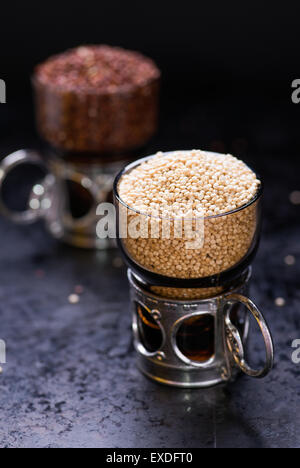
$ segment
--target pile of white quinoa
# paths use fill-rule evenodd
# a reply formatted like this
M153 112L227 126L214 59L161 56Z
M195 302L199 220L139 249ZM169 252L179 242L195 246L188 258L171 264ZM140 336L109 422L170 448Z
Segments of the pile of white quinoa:
M170 153L159 153L122 176L118 188L119 197L130 209L124 208L124 204L120 209L126 209L129 222L141 212L150 224L151 216L160 217L161 221L166 218L171 219L171 238L167 240L161 235L156 238L132 238L129 232L127 239L123 239L124 246L132 259L147 270L170 277L183 278L201 278L220 273L237 264L247 253L252 243L257 225L257 202L253 203L241 210L234 213L229 213L248 204L256 195L260 185L255 173L242 161L231 155L223 155L196 150L192 151L178 151ZM204 242L200 249L186 249L186 243L189 239L184 235L180 240L176 238L175 219L188 217L195 219L202 218L204 223Z

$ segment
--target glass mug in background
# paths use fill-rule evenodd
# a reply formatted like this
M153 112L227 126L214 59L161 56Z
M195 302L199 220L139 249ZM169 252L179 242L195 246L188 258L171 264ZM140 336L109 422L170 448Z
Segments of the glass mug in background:
M96 213L99 204L105 202L112 202L112 186L115 175L125 164L124 160L109 158L98 161L86 161L77 157L62 158L56 155L54 151L49 152L42 157L39 152L32 150L20 150L5 157L0 164L0 212L13 222L20 224L29 224L41 219L45 221L47 229L54 238L71 245L82 248L90 248L105 249L115 246L115 241L111 239L98 239L96 232L96 226L99 219ZM27 208L23 212L13 209L3 195L5 185L9 183L9 176L17 169L26 166L40 169L40 180L31 187ZM11 186L10 191L15 190Z
M44 173L39 183L32 187L27 209L21 213L9 208L1 193L0 210L9 218L18 223L28 223L43 218L51 234L56 238L77 247L104 249L114 245L114 240L98 238L96 234L97 218L96 212L99 203L112 202L112 191L114 177L129 160L135 159L135 154L143 149L156 132L158 124L160 85L161 74L155 63L150 59L136 52L99 44L101 45L81 46L51 57L36 67L32 79L32 84L35 103L35 112L38 134L50 150L40 155L37 151L21 150L5 158L0 164L0 186L1 190L8 180L8 174L21 165L31 165L40 167Z

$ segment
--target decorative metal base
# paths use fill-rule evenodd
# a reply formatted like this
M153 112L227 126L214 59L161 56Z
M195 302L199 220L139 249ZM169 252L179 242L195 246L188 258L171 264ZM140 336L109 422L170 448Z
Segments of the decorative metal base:
M129 270L128 275L130 285L133 314L133 324L134 342L138 355L138 366L142 373L153 380L171 386L187 388L205 388L234 381L240 369L249 374L245 369L244 350L249 330L249 316L242 305L250 310L251 300L246 304L246 298L242 294L247 294L251 272L250 268L240 279L240 283L227 292L213 298L202 300L183 301L166 299L153 294L147 291L136 276ZM267 363L263 370L257 372L256 378L265 375L272 366L273 360L272 337L264 335L267 352ZM260 322L265 324L263 317L258 311ZM248 367L249 371L254 372Z
M222 384L228 383L230 381L234 381L238 373L238 370L233 370L229 379L226 371L228 370L217 367L205 370L206 369L201 370L201 376L199 369L190 368L186 369L176 367L174 368L152 361L148 358L139 355L138 360L138 368L145 376L161 384L181 388L208 388ZM217 374L219 377L215 378Z
M97 216L97 207L102 203L111 203L113 197L112 192L115 175L125 164L124 160L100 162L91 164L59 158L56 154L52 153L43 158L37 151L20 150L4 158L0 165L0 189L10 171L21 165L28 164L40 167L42 180L33 187L29 198L28 209L22 212L16 212L9 210L0 195L0 211L11 220L19 224L27 224L43 218L48 230L54 238L71 245L82 248L91 248L104 249L116 247L115 239L99 239L96 232L100 216Z

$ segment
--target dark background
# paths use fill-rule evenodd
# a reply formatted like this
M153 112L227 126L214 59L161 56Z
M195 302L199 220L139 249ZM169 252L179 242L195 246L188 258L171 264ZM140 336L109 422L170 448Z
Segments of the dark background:
M246 139L248 148L254 152L270 151L275 155L283 152L296 153L299 148L298 129L300 108L291 103L291 82L300 76L299 49L299 2L291 1L284 3L239 1L223 2L219 1L201 2L193 0L185 3L167 0L158 2L124 1L88 1L80 3L66 1L38 2L34 1L20 2L13 0L2 5L0 36L1 55L0 70L1 78L6 80L8 104L0 107L1 128L0 139L10 144L14 133L21 139L23 133L25 142L33 130L33 115L29 103L30 93L30 77L35 65L49 56L83 43L106 43L139 50L153 58L163 71L162 115L160 139L155 144L170 149L176 147L215 147L229 151L238 151L234 140Z
M128 290L125 268L119 268L118 253L83 252L60 245L49 237L42 224L25 227L16 226L1 217L0 224L0 337L8 342L8 361L0 378L0 447L274 447L300 447L299 367L291 361L292 341L300 338L300 259L299 206L290 202L291 191L300 190L299 130L300 106L291 102L291 82L300 76L300 9L299 2L207 1L130 1L40 2L11 0L1 4L0 29L0 78L7 82L7 104L0 106L0 158L13 150L39 144L35 129L30 84L30 76L35 65L50 55L84 43L106 43L139 50L153 58L163 71L162 106L159 132L145 151L199 148L231 152L247 161L265 180L263 235L261 246L254 264L251 296L262 310L269 323L275 342L276 360L273 372L262 382L243 377L226 389L220 388L203 391L181 391L156 385L143 378L135 368L135 354L131 342ZM76 284L84 285L84 293L78 306L69 305L67 298ZM261 343L256 332L250 346L251 358L264 359ZM294 255L296 263L289 266L284 262L286 255ZM280 296L286 301L283 307L276 306L275 301Z

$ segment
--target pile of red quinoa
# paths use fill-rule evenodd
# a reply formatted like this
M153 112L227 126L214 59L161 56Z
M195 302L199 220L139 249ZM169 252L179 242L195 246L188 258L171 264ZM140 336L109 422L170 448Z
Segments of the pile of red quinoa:
M66 152L84 152L100 154L120 153L137 149L145 145L155 132L157 127L160 80L160 71L152 60L136 52L103 45L91 45L76 48L50 58L36 67L33 81L36 99L37 124L42 137L52 146Z
M36 75L40 82L55 87L62 87L66 90L87 91L113 93L134 86L142 86L151 81L160 77L160 73L153 61L137 52L125 50L120 48L103 45L94 45L90 46L82 46L65 52L50 58L44 63L36 67Z

